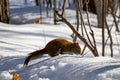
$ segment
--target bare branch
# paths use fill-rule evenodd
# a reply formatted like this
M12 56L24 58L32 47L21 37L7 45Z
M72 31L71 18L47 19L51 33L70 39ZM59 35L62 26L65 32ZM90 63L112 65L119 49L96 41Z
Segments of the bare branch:
M64 0L64 2L62 8L62 17L64 15L65 7L66 0Z
M94 44L94 46L93 46L97 53L98 53L97 46L96 45L96 41L94 35L94 33L90 24L89 16L88 11L88 4L89 0L88 1L87 3L86 1L86 11L88 23L91 33L90 33L92 37Z
M110 47L111 53L111 57L113 57L113 47L112 49L113 42L111 33L111 29L110 31L108 24L107 26L107 21L105 19L106 29L107 27L108 34L110 38Z
M96 51L95 49L94 51L94 49L87 41L82 35L77 32L74 28L63 16L58 13L58 11L55 11L57 15L61 18L62 18L63 22L65 22L71 29L77 36L84 44L88 47L93 54L95 56L99 56L99 55Z

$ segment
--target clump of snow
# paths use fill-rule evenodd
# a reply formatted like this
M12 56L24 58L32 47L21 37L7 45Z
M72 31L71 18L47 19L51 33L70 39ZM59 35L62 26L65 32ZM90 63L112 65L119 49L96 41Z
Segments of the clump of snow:
M38 80L39 78L37 74L32 74L34 75L31 75L29 79L32 80Z
M0 80L11 80L12 79L12 75L7 71L2 71L0 74Z
M54 65L50 66L50 68L52 71L56 71L54 70L56 69Z
M16 69L20 69L24 67L23 64L18 64L16 67Z
M51 79L45 78L40 78L37 80L49 80Z
M60 62L58 63L59 67L63 67L68 64L64 62Z

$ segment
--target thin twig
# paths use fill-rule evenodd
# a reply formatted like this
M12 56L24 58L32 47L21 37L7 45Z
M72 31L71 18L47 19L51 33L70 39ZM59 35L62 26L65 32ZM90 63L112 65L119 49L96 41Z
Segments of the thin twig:
M93 45L91 41L87 32L87 30L85 26L85 25L82 14L81 9L81 5L79 9L79 10L81 18L81 22L83 23L80 24L83 24L83 27L85 31L87 37L91 46L93 47Z
M85 45L81 53L81 55L83 55L86 48L86 45Z
M97 46L96 45L96 41L94 35L94 31L93 31L91 26L90 23L88 11L88 4L89 0L88 1L87 3L86 1L86 11L88 23L91 33L92 38L94 43L94 48L97 53L98 53Z
M111 33L111 29L110 31L108 24L107 26L107 22L105 18L106 29L107 27L108 34L110 38L110 47L111 53L111 57L113 57L113 47L112 49L113 42Z

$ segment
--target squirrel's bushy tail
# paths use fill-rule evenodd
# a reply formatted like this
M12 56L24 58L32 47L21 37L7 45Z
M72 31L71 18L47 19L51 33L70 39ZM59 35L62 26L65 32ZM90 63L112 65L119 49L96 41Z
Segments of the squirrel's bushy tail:
M32 56L30 55L29 55L24 62L24 65L27 66Z
M25 58L24 65L27 66L30 60L41 56L45 53L45 50L43 49L35 51L31 53L30 53L26 59Z

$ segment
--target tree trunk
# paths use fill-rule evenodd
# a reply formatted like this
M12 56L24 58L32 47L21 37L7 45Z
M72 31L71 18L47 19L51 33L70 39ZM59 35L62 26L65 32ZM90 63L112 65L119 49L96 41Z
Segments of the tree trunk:
M46 15L48 18L48 12L49 4L49 0L46 0Z
M97 17L98 21L98 28L101 28L102 26L102 14L101 16L102 12L102 0L94 0L96 8Z
M35 0L36 6L40 6L40 0Z
M101 13L102 18L101 16L102 22L102 27L101 25L102 29L102 56L105 56L105 32L104 28L105 30L105 25L106 13L106 7L105 0L102 0L102 15ZM107 1L108 0L106 0L106 1Z
M24 0L24 4L27 5L28 4L27 0Z
M56 19L56 11L55 13L56 7L56 0L54 0L54 24L57 24Z
M9 17L9 0L1 0L0 3L0 22L7 23L9 23L10 22Z

